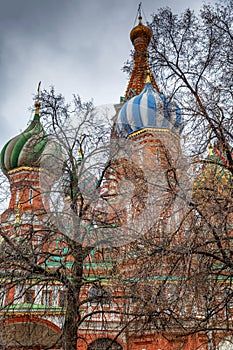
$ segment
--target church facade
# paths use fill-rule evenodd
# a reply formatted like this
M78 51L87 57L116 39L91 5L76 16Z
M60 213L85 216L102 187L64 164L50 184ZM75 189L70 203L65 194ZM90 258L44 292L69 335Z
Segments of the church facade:
M210 349L214 341L206 332L186 332L160 310L151 308L147 315L146 308L151 302L155 291L167 282L166 267L171 263L161 256L163 269L159 271L157 267L152 268L146 260L141 260L133 251L138 248L134 241L145 235L145 245L148 255L152 254L152 246L147 241L154 238L156 242L162 239L162 230L165 225L172 230L181 218L181 204L177 202L174 193L177 173L186 184L186 170L173 171L181 166L180 160L182 155L180 141L183 125L181 111L178 105L161 93L149 66L148 59L148 48L152 35L150 29L142 23L140 14L138 25L132 29L130 36L134 49L134 64L124 98L118 107L112 130L111 140L114 150L118 147L110 166L106 170L99 201L84 216L84 221L89 225L89 216L94 217L95 225L92 231L109 221L108 233L111 229L116 242L111 246L118 246L118 250L104 248L87 250L83 263L81 277L84 281L79 302L81 324L78 329L77 349L84 350L163 350L167 349L202 350ZM1 216L2 235L1 252L6 259L12 259L4 271L2 269L0 324L0 349L61 349L65 328L69 334L67 317L72 315L72 310L68 310L71 297L72 284L69 279L74 280L74 259L70 253L72 239L65 240L56 228L56 224L47 213L48 202L41 188L41 157L46 149L56 157L60 155L59 145L51 143L43 128L40 118L40 102L37 98L34 119L24 132L10 140L3 148L1 154L1 167L10 184L11 196L8 209ZM43 175L49 193L53 184L54 168L49 175L48 168ZM189 311L188 304L184 301L180 316L183 320ZM176 290L179 284L179 279L169 281L168 286ZM146 268L145 279L136 283L136 275L141 279L142 267ZM143 296L144 313L137 302L141 292ZM167 290L165 299L164 303L169 303L172 297ZM157 320L149 324L150 311L154 319L157 312ZM184 241L184 232L173 240ZM122 283L114 284L114 272ZM150 289L151 293L146 300L145 292ZM163 326L163 322L172 324L167 328ZM79 165L84 158L80 154ZM138 288L138 292L132 294L133 289ZM133 186L130 192L129 185L133 181ZM183 300L189 297L182 295ZM77 198L78 206L81 198Z

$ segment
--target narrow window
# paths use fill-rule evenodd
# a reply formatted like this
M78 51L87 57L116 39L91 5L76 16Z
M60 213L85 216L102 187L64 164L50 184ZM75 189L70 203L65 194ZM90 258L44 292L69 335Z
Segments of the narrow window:
M19 193L21 192L17 191L16 192L16 204L20 203L19 202Z
M50 291L42 291L42 304L47 306L51 306L52 304L52 292Z
M67 295L66 291L60 291L59 294L59 307L66 308L67 302Z
M33 290L27 290L25 293L24 298L24 302L29 304L33 304L34 303L35 295L35 291Z
M31 188L29 191L29 204L32 204L33 198L33 191Z
M4 306L6 294L6 290L2 287L0 287L0 308Z

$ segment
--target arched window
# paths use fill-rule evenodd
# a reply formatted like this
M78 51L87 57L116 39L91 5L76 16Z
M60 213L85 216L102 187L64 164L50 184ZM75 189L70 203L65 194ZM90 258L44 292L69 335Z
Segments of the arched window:
M123 350L122 346L117 342L116 341L112 341L112 339L108 338L101 338L97 339L89 345L87 350L104 350L108 348L110 350Z

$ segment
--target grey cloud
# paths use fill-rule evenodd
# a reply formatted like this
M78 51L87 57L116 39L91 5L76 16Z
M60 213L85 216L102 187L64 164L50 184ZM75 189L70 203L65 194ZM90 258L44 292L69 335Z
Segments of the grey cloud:
M139 2L138 0L42 0L0 0L0 75L1 79L0 90L0 145L25 127L31 115L27 108L32 105L32 95L36 90L37 82L42 79L42 87L47 89L51 85L55 85L56 90L62 93L69 99L73 92L78 93L85 99L94 98L95 104L101 104L118 102L120 96L124 93L128 78L121 71L121 67L127 58L132 47L129 38L129 33L134 24ZM162 6L170 6L177 11L183 11L187 6L199 8L202 0L196 0L193 6L193 0L166 0L162 2L157 0L143 0L143 8L149 21L150 14Z

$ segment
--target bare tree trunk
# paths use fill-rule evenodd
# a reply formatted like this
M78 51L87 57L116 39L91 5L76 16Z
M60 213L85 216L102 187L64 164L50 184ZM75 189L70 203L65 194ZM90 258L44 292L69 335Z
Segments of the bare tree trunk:
M78 332L78 326L80 319L80 293L82 284L83 270L83 253L82 246L74 243L74 249L73 253L74 261L72 270L71 281L71 285L67 293L67 301L66 318L64 326L63 337L63 345L65 350L77 350Z

